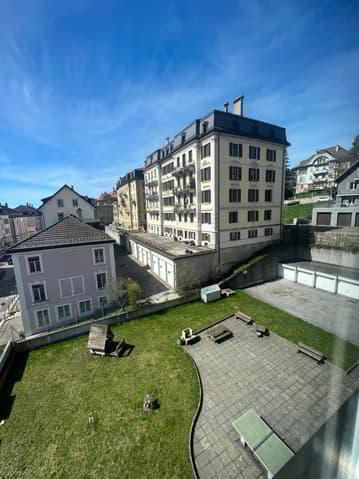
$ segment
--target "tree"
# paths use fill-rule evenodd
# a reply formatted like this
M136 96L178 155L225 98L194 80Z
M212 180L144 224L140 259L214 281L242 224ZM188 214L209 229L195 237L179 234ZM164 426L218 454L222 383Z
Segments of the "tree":
M291 198L293 195L293 191L295 187L296 183L296 177L295 173L291 168L290 170L289 162L289 158L287 150L287 148L286 147L284 151L285 173L285 199Z
M122 307L127 304L127 285L128 281L122 277L108 283L106 290L111 304L115 305L119 305Z
M179 294L184 296L188 296L192 293L196 292L200 288L200 283L199 279L193 272L190 268L188 268L180 273L178 276L176 289Z
M141 299L143 299L144 295L143 291L140 285L134 280L129 278L127 282L127 292L128 304L132 306L136 306L138 301Z
M350 149L350 153L353 157L354 162L355 161L359 159L359 134L356 134L354 138L352 144L352 148Z

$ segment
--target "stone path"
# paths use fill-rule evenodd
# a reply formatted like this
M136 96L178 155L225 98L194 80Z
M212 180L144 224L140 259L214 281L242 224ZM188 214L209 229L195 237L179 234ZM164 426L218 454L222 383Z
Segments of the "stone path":
M303 445L352 393L359 385L359 367L350 376L346 376L343 371L329 364L319 365L311 359L296 352L296 346L284 339L271 333L269 337L257 338L253 326L247 326L239 320L231 318L220 324L229 328L235 336L221 344L216 344L207 338L207 330L201 334L201 341L187 349L197 363L203 384L203 406L194 431L194 450L195 460L201 479L223 478L252 479L266 477L263 469L255 460L251 452L242 446L232 424L233 420L252 408L266 420L274 430L289 446L295 452Z

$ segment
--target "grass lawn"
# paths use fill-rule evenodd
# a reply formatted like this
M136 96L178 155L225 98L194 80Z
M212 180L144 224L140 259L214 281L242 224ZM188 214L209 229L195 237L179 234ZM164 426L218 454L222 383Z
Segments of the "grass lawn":
M292 224L294 218L303 217L311 217L313 208L315 205L312 203L308 203L310 204L306 204L298 205L300 204L284 206L282 210L282 224Z
M92 357L86 349L87 337L81 337L30 352L22 379L16 382L11 394L15 397L10 416L0 430L0 478L98 478L191 478L191 471L188 452L188 440L191 421L198 402L198 385L190 357L175 342L182 328L189 326L196 330L238 309L252 316L275 332L295 342L302 341L321 350L336 364L347 367L359 357L359 348L273 307L242 292L212 304L195 302L114 327L114 332L136 346L131 355L123 359ZM142 401L146 392L152 392L161 404L159 410L150 416L143 416ZM95 429L88 428L88 416L91 411L95 417ZM10 397L5 395L0 405L3 409Z

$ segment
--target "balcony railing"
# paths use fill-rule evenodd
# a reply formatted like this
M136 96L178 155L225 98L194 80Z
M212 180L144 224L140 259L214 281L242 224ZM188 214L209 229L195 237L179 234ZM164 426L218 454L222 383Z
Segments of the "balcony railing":
M175 168L172 172L172 175L176 175L185 174L188 172L194 171L195 169L194 163L193 165L192 163L184 166L179 166Z
M195 193L196 189L195 181L193 181L183 186L179 186L175 187L173 191L175 195L179 196L185 194L191 193Z
M148 188L149 187L157 186L158 185L158 181L157 179L153 179L149 181L145 184Z
M196 211L196 206L192 204L182 205L183 204L179 204L175 205L174 209L176 213L195 213Z
M152 193L146 196L146 198L147 200L152 201L158 201L159 197L158 193Z

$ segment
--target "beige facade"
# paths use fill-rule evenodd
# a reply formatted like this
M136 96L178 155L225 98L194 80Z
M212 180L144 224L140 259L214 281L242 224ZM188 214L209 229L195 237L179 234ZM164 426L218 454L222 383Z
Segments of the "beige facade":
M117 203L114 207L114 223L125 230L142 231L146 231L146 219L144 195L144 187L143 172L141 169L137 169L120 178L120 179L117 185Z

